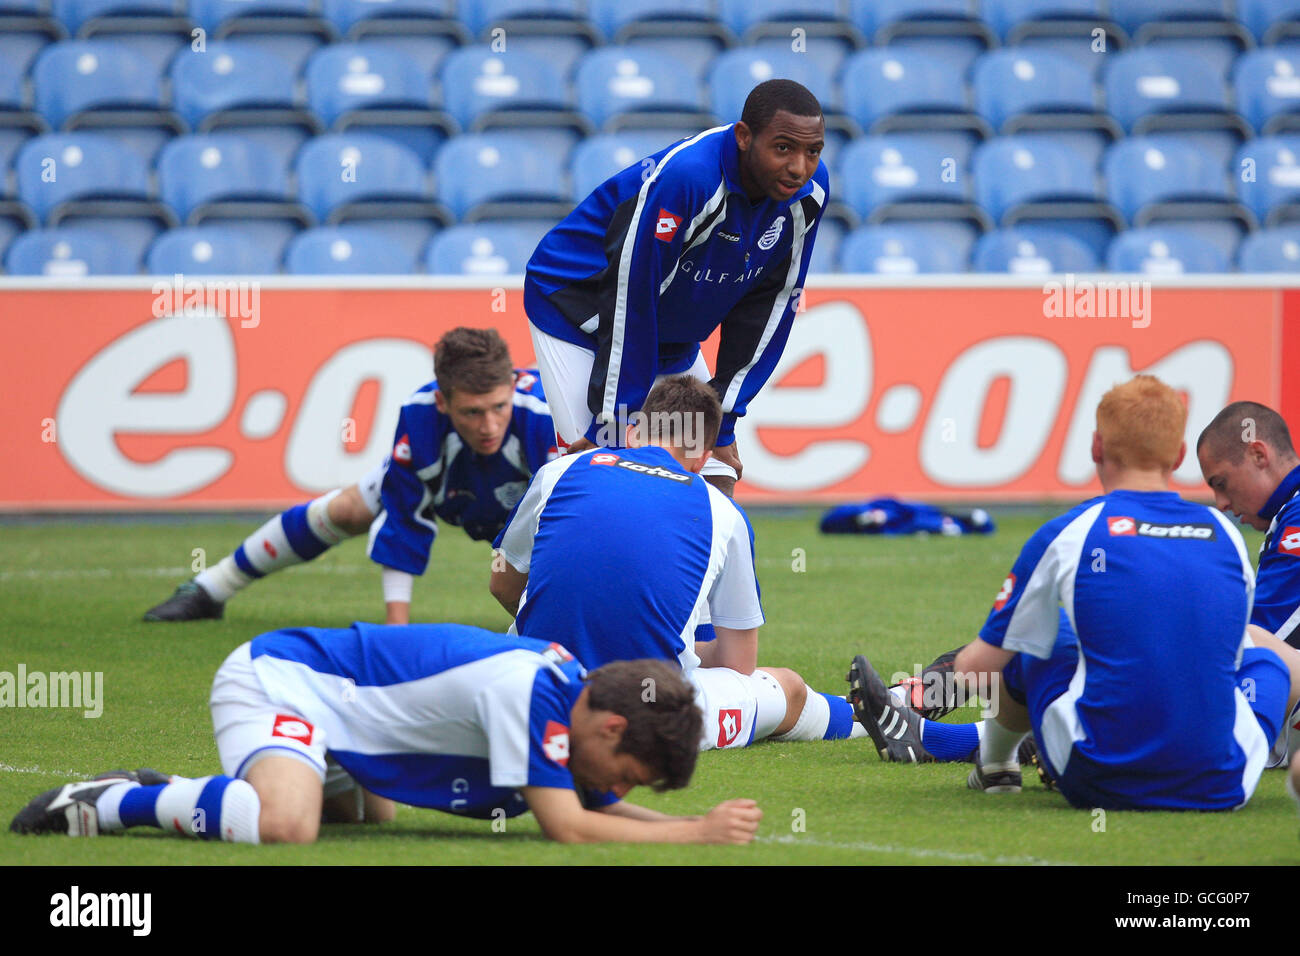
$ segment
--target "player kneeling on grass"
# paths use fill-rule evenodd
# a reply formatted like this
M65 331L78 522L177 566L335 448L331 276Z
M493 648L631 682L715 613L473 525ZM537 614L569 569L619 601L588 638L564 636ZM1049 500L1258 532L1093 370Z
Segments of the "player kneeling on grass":
M1294 702L1294 651L1249 621L1255 579L1239 532L1221 513L1183 500L1169 489L1170 477L1185 455L1186 406L1172 389L1150 376L1141 376L1106 393L1098 407L1092 454L1104 492L1043 526L1024 546L978 638L958 653L953 670L969 686L994 686L995 717L985 722L969 787L990 793L1021 790L1017 749L1032 730L1042 768L1074 806L1125 809L1227 810L1243 806L1253 793L1287 710ZM858 715L879 743L907 737L919 747L933 726L896 702L864 657L857 658L851 676Z
M673 817L621 801L638 784L661 790L685 787L695 766L701 721L692 690L668 664L648 660L611 664L589 673L559 644L450 624L395 627L357 623L347 630L295 629L265 633L235 650L217 672L210 701L223 775L190 780L149 771L112 772L94 780L69 783L38 796L15 817L10 830L21 833L61 832L85 837L144 825L225 842L310 843L323 822L391 821L394 801L497 821L532 810L546 836L561 842L654 842L749 843L762 815L752 800L727 800L702 817Z
M179 587L172 597L146 612L144 621L184 621L222 618L226 600L264 575L312 560L340 541L370 531L368 556L381 566L387 624L408 624L413 578L425 572L437 528L435 517L463 528L472 540L491 540L499 532L535 470L556 454L552 422L536 373L514 370L506 345L495 330L457 328L444 335L434 348L435 380L416 391L401 408L391 456L358 483L296 506L271 519L220 562Z

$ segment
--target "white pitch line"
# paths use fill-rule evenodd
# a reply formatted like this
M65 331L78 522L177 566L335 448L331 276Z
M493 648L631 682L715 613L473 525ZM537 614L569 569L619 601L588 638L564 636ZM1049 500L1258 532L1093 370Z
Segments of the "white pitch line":
M756 837L756 842L796 846L797 845L824 848L914 856L918 858L997 865L1069 866L1076 864L1051 861L1029 856L989 856L985 854L862 842L848 842L826 841L790 835L776 837Z
M92 775L70 770L53 770L36 767L14 767L0 762L0 772L11 773L52 775L63 777L70 777L80 779L90 779Z
M116 576L139 577L192 577L194 573L190 568L182 567L165 568L92 568L70 569L32 569L0 571L0 581L20 579L25 580L53 580L73 578L106 578ZM299 568L295 576L306 574L339 575L369 574L377 571L365 566L335 565L309 565Z

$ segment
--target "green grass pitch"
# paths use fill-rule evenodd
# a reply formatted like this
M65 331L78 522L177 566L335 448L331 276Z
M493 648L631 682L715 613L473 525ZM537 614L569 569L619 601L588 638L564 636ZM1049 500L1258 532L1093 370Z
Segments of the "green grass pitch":
M389 826L325 826L318 844L302 847L254 847L201 843L152 830L86 841L0 834L0 864L974 864L1295 864L1300 861L1297 817L1280 772L1268 772L1246 810L1225 814L1095 813L1073 809L1028 777L1022 795L987 795L965 790L966 765L905 766L882 763L863 740L780 744L703 755L691 787L664 795L636 792L630 798L674 814L701 812L727 797L752 796L765 811L758 841L749 847L561 846L545 842L530 815L511 819L502 834L486 822L406 807ZM30 797L72 775L87 776L111 768L145 766L196 776L218 771L207 705L211 677L230 649L263 631L306 624L335 627L383 617L378 575L359 542L348 542L310 564L267 578L230 602L224 621L174 625L143 624L140 615L188 577L196 548L213 563L236 546L257 520L119 520L100 518L9 522L0 534L0 671L102 671L103 714L94 720L67 709L0 709L0 814L6 822ZM817 689L841 694L851 655L866 651L883 674L910 670L974 636L1023 541L1049 513L1000 516L1000 529L992 538L886 539L820 536L812 510L753 515L767 624L761 631L760 663L795 668ZM417 620L456 621L504 631L509 620L487 593L490 550L445 527L412 606ZM949 719L974 719L971 709Z

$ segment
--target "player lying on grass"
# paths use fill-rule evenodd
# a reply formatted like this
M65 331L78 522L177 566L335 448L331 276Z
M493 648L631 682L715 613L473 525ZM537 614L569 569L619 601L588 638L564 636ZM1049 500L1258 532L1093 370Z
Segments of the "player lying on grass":
M640 409L657 376L685 372L707 380L712 376L698 348L717 329L720 337L713 385L725 409L716 455L702 473L729 495L742 469L734 438L734 423L770 377L785 347L802 292L819 224L828 202L829 177L821 157L825 128L821 105L809 90L790 79L771 79L749 92L739 122L711 129L663 149L602 183L542 239L527 266L524 301L541 376L552 408L559 443L577 451L601 444L620 445L625 416Z
M768 736L787 740L830 739L863 735L845 699L813 692L791 669L757 667L758 628L764 620L754 566L752 531L741 508L700 476L723 413L711 386L687 374L661 380L646 398L639 421L627 427L625 448L591 451L562 458L540 469L496 543L500 553L492 568L491 592L515 618L516 631L564 643L596 667L610 661L651 658L675 662L695 687L705 719L702 749L737 747ZM705 613L710 613L717 639L697 645L695 628ZM685 435L703 436L703 442L687 442Z
M685 787L694 769L701 723L691 688L663 661L635 661L609 665L587 674L568 651L554 643L451 624L392 627L359 623L341 630L306 628L269 632L237 648L216 672L210 707L223 774L194 780L150 772L113 772L91 781L66 784L35 797L15 818L10 829L20 833L63 832L84 837L146 825L214 841L309 843L317 838L324 810L329 821L391 820L395 801L498 822L532 810L545 836L558 841L748 843L762 815L752 800L727 800L702 817L673 817L620 800L638 784L661 790Z
M1023 548L978 638L961 650L953 664L958 678L994 687L995 717L986 722L969 787L990 792L1020 791L1021 779L1017 750L1026 733L1033 731L1042 767L1074 806L1126 809L1234 809L1249 801L1294 695L1294 679L1282 655L1294 656L1290 648L1248 622L1255 579L1239 532L1221 513L1185 501L1169 489L1170 476L1185 454L1186 407L1174 391L1151 376L1140 376L1107 392L1098 406L1092 454L1104 492L1043 526ZM851 670L857 714L879 742L897 728L920 743L919 718L897 704L864 657ZM1074 630L1058 626L1063 609Z
M146 612L145 621L181 621L222 618L226 600L264 575L311 560L342 540L370 531L368 557L383 567L382 582L388 624L408 624L414 577L425 572L437 528L436 518L463 528L473 540L491 540L499 532L535 470L555 455L553 427L536 374L514 370L506 346L495 330L458 328L445 334L433 350L436 379L416 391L402 407L390 457L358 483L296 506L271 519L219 563L178 588L171 598Z

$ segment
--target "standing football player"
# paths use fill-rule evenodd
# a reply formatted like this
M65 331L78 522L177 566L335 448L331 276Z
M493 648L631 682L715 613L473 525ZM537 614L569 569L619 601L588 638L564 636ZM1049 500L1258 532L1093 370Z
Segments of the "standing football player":
M382 584L388 624L408 624L414 577L424 573L437 530L436 518L463 528L471 539L490 541L497 535L536 469L555 456L553 426L537 375L514 369L505 343L495 330L462 328L444 334L433 350L436 380L417 390L402 407L390 457L355 485L333 491L277 515L248 537L233 553L178 588L169 599L146 612L145 621L185 621L221 618L228 599L264 575L314 559L342 540L370 531L368 556L383 568Z
M783 351L802 295L817 230L828 199L828 171L820 159L825 126L820 103L806 88L788 79L761 82L748 96L739 123L711 129L661 150L604 182L543 238L527 265L524 299L539 368L554 418L558 444L576 452L599 444L621 446L627 418L639 409L658 376L685 372L710 382L720 397L724 415L713 457L703 475L729 495L743 467L734 443L734 423L771 375ZM721 327L716 372L710 377L699 344Z

